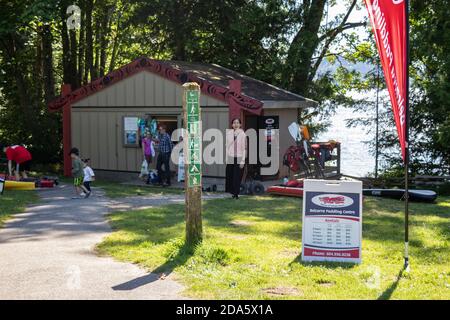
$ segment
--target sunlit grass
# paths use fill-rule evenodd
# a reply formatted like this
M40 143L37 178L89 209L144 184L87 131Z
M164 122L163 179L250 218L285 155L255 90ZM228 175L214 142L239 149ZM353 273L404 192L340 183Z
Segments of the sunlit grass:
M301 249L301 198L247 197L237 201L227 199L211 200L203 204L204 240L202 244L193 249L184 247L184 205L174 205L137 211L114 213L109 217L115 231L98 246L100 253L111 255L120 260L137 263L152 271L160 273L174 271L174 276L186 286L185 294L196 298L235 299L450 299L450 250L449 246L450 228L450 197L440 198L436 204L411 204L410 233L411 273L399 276L403 263L403 203L399 201L367 197L364 202L363 225L363 261L361 265L334 263L302 263L300 255Z
M0 227L2 227L6 220L10 218L14 214L19 213L24 211L26 206L37 201L38 197L35 191L25 191L9 190L5 190L3 195L0 195Z

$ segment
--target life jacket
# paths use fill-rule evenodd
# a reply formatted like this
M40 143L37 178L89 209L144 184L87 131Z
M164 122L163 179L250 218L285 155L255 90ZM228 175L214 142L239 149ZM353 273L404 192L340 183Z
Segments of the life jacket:
M296 173L300 171L300 162L302 159L303 148L299 146L292 146L288 148L288 149L285 153L283 159L283 164L289 167L292 172Z

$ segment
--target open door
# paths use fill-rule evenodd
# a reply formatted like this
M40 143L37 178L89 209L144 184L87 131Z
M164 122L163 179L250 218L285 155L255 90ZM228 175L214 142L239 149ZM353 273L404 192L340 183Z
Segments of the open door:
M276 175L268 176L260 176L260 168L263 167L260 160L259 153L259 147L260 143L259 130L264 130L264 138L267 145L268 154L270 157L272 138L273 134L272 130L279 129L279 116L267 116L245 115L245 130L252 129L256 130L257 134L257 164L248 165L248 158L247 156L248 172L248 177L257 180L270 180L277 179L279 174L279 170ZM270 165L264 165L264 167L268 167Z

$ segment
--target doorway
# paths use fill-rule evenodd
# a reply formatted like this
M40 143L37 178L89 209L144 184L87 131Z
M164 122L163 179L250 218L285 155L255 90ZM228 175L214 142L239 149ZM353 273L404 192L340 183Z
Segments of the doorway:
M252 129L256 130L257 134L257 164L248 164L249 157L247 157L248 173L248 177L257 180L263 181L268 180L272 180L277 179L279 174L279 169L275 175L267 176L261 176L260 172L262 167L269 167L271 164L263 165L261 164L260 153L260 141L259 130L264 130L264 138L267 144L268 156L270 156L271 149L272 133L272 129L279 129L279 116L267 116L245 115L245 130Z

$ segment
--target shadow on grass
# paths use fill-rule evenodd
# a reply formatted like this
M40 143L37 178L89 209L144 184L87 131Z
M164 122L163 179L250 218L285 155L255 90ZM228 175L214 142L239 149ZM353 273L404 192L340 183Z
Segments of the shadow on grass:
M195 252L195 246L189 245L188 246L185 242L179 249L176 255L171 257L163 264L159 266L153 270L148 274L131 280L121 284L112 287L113 290L118 291L130 291L138 288L161 279L161 275L166 277L172 273L174 269L185 264L188 260Z
M332 262L325 262L321 261L309 262L302 261L302 254L300 253L294 260L289 263L289 266L293 266L295 264L300 264L304 266L322 267L328 269L335 269L339 268L346 269L351 269L358 265L353 263Z
M398 286L399 282L403 276L404 269L402 268L396 278L394 282L376 299L379 300L389 300L394 292Z

